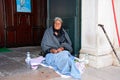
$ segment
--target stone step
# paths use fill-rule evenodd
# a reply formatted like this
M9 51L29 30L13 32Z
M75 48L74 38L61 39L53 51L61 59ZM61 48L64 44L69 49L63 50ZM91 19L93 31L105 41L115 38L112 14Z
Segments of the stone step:
M115 55L116 54L112 53L113 59L113 65L118 66L120 66L120 61L119 62ZM119 48L115 50L118 57L120 59L120 48Z

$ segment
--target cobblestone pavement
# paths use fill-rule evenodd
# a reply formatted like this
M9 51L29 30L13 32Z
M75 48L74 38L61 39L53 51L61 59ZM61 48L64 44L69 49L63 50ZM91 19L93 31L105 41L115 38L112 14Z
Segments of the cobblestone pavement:
M39 55L41 50L39 46L33 46L29 47L21 47L15 48L11 48L9 49L13 51L12 52L2 53L0 53L0 80L75 80L71 78L63 78L61 77L57 74L56 74L54 70L44 67L40 66L39 67L37 70L33 70L27 67L27 65L25 63L26 52L29 50L31 54L31 56L32 58L40 56ZM111 66L103 68L97 69L90 67L87 66L84 73L83 72L81 80L119 80L120 78L120 67L115 66Z

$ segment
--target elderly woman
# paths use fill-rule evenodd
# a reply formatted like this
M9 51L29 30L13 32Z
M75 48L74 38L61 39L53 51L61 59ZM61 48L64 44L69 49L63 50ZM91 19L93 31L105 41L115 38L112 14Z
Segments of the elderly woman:
M57 17L54 19L54 23L53 26L50 27L45 31L41 44L42 49L46 55L45 57L45 61L41 62L44 64L48 66L52 66L54 70L64 75L73 76L71 77L76 78L80 79L80 71L76 68L74 60L74 58L70 53L72 52L71 41L66 31L63 29L62 24L63 22L61 18Z

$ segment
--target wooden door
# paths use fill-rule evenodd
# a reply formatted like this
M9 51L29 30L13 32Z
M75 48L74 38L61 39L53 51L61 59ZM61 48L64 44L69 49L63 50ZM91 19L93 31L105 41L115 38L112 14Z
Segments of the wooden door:
M47 8L46 5L46 1L48 0L31 0L31 10L32 8L31 12L17 12L16 7L16 0L0 0L0 46L10 47L23 46L40 45L41 40L46 26L46 13L47 15L46 8Z
M4 35L4 17L3 19L4 14L4 10L2 9L4 9L2 0L0 0L0 47L4 46L4 38L5 40Z
M31 13L16 13L14 17L16 18L14 18L15 20L14 21L16 29L16 44L19 46L27 45L31 45L32 43L32 23L31 18L32 20L31 15Z

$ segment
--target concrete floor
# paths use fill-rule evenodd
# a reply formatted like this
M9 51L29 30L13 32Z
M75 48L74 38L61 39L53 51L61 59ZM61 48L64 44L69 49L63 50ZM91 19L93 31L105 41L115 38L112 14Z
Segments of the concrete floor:
M12 52L2 53L0 53L0 80L75 80L71 78L62 78L57 74L56 74L54 70L44 67L40 66L39 67L37 70L33 70L27 67L27 66L24 61L26 57L25 53L26 55L27 50L29 50L31 54L31 56L32 58L40 56L38 55L40 52L40 47L38 46L35 47L25 47L11 48L9 49L13 50ZM90 67L87 66L84 73L82 75L82 79L80 80L119 80L120 78L120 67L112 66L99 69L97 69Z

